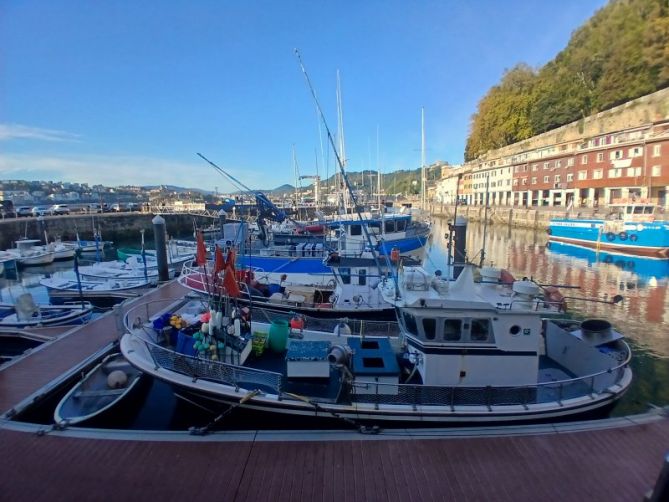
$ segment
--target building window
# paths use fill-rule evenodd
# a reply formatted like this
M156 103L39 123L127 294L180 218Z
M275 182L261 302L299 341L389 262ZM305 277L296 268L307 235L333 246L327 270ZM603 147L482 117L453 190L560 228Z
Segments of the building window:
M560 183L561 181L561 176L559 175L555 175L554 180L555 183Z
M537 184L537 179L536 177L532 177L531 180L531 184L533 185Z
M527 178L523 178L522 181L522 185L527 185Z
M566 176L566 181L568 182L572 182L573 180L573 173L568 173Z
M633 147L635 148L630 148L628 151L628 156L631 157L638 157L642 155L643 153L643 148L641 147Z
M661 154L661 145L659 144L653 146L653 157L659 157Z
M602 179L603 177L603 170L601 169L595 169L593 173L593 179Z
M562 160L557 160L556 163L556 168L561 168L562 166Z
M532 170L533 172L538 170L538 164L533 164L532 166Z
M567 160L567 166L569 167L574 165L574 159L573 157L568 159Z
M518 181L518 179L514 179L513 182L513 186L517 186L518 184L519 179Z
M514 169L514 173L518 173L519 167L520 166L515 166Z
M581 163L582 165L586 165L588 162L588 156L589 155L585 154L581 156Z
M656 166L652 166L652 176L654 177L658 177L662 175L662 169L661 165L654 165Z
M544 176L543 181L544 183L548 183L549 181L549 176Z
M544 171L545 170L549 169L550 165L550 163L549 162L545 162L543 166Z
M597 162L602 162L604 158L604 153L602 152L598 153L597 154Z
M622 169L612 168L614 169L609 169L608 174L608 178L618 178L622 176L623 169L622 171Z
M629 177L640 176L641 172L641 167L630 167L628 168L627 169L627 176Z
M609 153L610 160L618 160L623 158L623 151L621 150L616 150Z

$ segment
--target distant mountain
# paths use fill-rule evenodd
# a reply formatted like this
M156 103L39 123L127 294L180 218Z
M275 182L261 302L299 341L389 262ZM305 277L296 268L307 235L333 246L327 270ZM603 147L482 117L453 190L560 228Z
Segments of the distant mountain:
M167 190L174 192L182 193L191 192L197 192L211 195L216 193L210 190L206 190L199 188L189 188L171 185L146 185L141 187L145 190L153 190L161 188L161 187Z

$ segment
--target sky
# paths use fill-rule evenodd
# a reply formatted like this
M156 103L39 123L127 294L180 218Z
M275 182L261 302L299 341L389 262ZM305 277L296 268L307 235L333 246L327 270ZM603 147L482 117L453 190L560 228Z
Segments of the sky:
M295 181L294 151L299 175L332 175L335 168L333 150L328 144L325 123L337 142L337 71L340 76L346 165L348 170L379 169L383 172L420 167L421 161L421 113L424 109L426 162L461 163L471 118L481 97L520 61L539 68L565 47L572 33L607 2L603 0L348 0L332 1L310 0L150 0L5 0L0 3L0 179L52 180L116 186L168 184L229 192L237 188L195 154L202 153L249 188L268 189ZM294 50L298 49L326 118L321 122Z

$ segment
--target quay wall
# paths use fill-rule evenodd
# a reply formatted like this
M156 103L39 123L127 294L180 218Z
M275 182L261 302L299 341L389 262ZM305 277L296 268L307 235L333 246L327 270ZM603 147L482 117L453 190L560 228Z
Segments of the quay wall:
M583 218L602 217L606 215L585 211L578 211L554 208L548 209L538 209L515 207L496 206L488 208L487 219L489 224L495 224L542 230L548 229L551 218ZM464 206L457 206L457 214L466 218L470 221L483 222L486 218L486 210L484 206ZM455 214L455 205L435 204L430 207L430 215L441 218L453 218Z
M7 249L13 247L16 240L23 237L41 239L45 238L42 225L45 226L50 240L60 237L64 240L74 240L78 231L80 239L94 239L93 229L99 229L103 240L110 240L115 242L133 240L140 241L141 230L145 230L145 240L150 247L153 242L153 229L151 221L155 215L148 213L105 213L93 215L79 215L45 216L42 221L34 217L5 219L0 221L0 249ZM168 236L181 237L192 236L195 222L199 228L212 224L213 218L186 214L170 214L161 216L165 219Z

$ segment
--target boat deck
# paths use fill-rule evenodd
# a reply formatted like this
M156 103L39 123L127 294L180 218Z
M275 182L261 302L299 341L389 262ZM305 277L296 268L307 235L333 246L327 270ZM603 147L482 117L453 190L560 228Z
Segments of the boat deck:
M106 500L113 497L128 500L164 499L233 500L494 500L499 501L560 500L616 501L639 500L655 483L669 445L669 419L661 413L601 421L497 428L424 430L386 430L374 435L351 431L279 431L219 432L201 437L182 432L110 431L71 428L61 431L51 427L0 420L0 491L2 500ZM6 412L32 399L54 380L118 338L121 332L113 312L83 326L70 329L55 339L0 370L0 411ZM173 281L150 292L138 301L178 298L186 291Z

